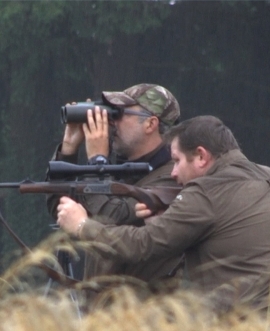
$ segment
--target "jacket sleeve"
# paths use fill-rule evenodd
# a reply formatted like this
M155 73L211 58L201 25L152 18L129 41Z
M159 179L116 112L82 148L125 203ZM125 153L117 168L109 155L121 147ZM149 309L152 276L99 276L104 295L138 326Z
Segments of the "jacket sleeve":
M193 186L183 190L176 198L168 209L162 215L151 218L143 227L103 225L91 219L88 220L83 229L82 234L82 239L90 240L105 243L115 251L114 257L120 261L132 263L137 263L141 261L145 261L149 258L157 258L175 256L179 256L188 248L200 241L205 239L214 228L214 214L211 202L208 198L198 186Z
M77 164L78 158L78 154L69 155L65 155L61 154L60 149L61 151L62 144L60 144L57 146L52 158L52 161L58 160L59 161L69 162L70 163ZM51 194L47 194L46 197L47 208L50 215L55 219L57 218L56 213L56 209L59 203L59 195ZM48 181L48 174L46 177L46 181Z

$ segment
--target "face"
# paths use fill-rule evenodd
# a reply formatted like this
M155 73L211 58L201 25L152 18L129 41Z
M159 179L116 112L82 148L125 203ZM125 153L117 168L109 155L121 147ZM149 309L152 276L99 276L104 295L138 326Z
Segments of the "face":
M201 176L205 173L205 169L202 166L202 162L200 154L187 158L186 154L179 150L178 138L173 138L171 145L171 155L174 162L174 166L171 175L176 181L180 185L184 185L191 180Z
M143 123L140 119L142 118L135 115L124 114L122 118L119 120L114 121L114 126L115 130L113 138L113 148L117 154L127 157L129 159L135 158L139 151L141 147L144 143L146 138L144 130ZM142 108L139 106L130 106L127 108L139 112Z

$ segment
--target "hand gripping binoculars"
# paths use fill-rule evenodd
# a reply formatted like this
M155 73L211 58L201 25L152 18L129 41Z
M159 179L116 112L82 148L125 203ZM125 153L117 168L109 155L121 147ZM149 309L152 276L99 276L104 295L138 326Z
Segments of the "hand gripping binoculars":
M109 120L117 120L121 118L123 113L123 110L119 109L119 108L107 105L106 105L100 101L95 101L91 102L79 102L73 105L69 105L63 106L61 108L61 121L63 124L70 123L87 123L87 110L91 108L93 112L95 108L95 106L99 106L102 109L107 109L108 115Z

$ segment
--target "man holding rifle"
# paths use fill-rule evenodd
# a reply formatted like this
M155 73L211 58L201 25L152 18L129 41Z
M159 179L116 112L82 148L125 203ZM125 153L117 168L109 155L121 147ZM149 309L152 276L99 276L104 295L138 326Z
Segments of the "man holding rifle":
M168 90L161 86L152 84L141 84L130 87L122 92L103 92L102 96L104 103L119 109L121 116L115 120L108 119L107 111L101 107L95 107L94 111L89 110L87 123L67 123L62 144L58 148L55 154L54 160L78 163L78 151L81 144L85 141L86 153L90 165L111 163L110 140L112 140L112 153L117 156L117 163L120 160L132 162L148 162L153 170L147 175L138 175L131 178L123 178L124 182L132 185L153 187L158 186L176 186L175 182L170 176L173 164L171 160L170 150L163 140L163 133L178 121L180 116L180 108L176 99ZM134 276L148 281L165 277L174 274L181 262L179 258L152 259L136 264L117 264L105 259L92 259L88 255L85 270L85 277L111 273L125 274ZM127 225L141 226L145 223L135 215L134 207L137 201L132 198L101 195L80 196L78 201L87 211L88 216L98 216L100 221L104 224ZM48 207L51 214L56 218L56 209L60 199L54 195L48 198ZM78 231L83 225L79 224Z
M62 197L58 209L58 223L63 230L84 240L92 240L108 243L117 253L115 260L128 263L140 263L151 259L160 259L180 256L185 253L187 280L205 293L212 294L226 289L222 299L228 300L227 294L231 294L229 300L248 303L259 309L264 309L268 306L270 245L270 168L258 165L250 161L242 154L232 133L218 118L211 116L199 116L183 122L170 130L171 152L174 165L171 175L178 183L184 185L182 190L166 211L161 215L151 217L151 211L142 203L136 204L137 216L146 219L145 226L138 228L130 226L113 226L103 225L88 217L84 207L67 197Z

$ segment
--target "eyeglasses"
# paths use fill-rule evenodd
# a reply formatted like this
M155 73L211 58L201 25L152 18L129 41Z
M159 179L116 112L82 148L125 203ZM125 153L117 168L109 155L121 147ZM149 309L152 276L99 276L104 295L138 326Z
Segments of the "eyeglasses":
M143 117L147 117L156 116L143 108L141 112L140 111L136 111L131 109L125 108L118 108L117 111L111 114L111 119L114 120L120 120L123 116L124 115L131 115Z

